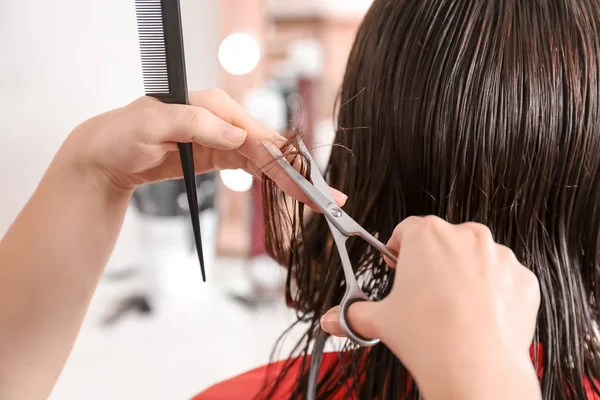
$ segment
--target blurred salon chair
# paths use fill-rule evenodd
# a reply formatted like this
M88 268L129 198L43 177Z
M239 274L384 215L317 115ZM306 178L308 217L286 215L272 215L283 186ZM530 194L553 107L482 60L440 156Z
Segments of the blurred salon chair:
M189 209L183 180L172 180L141 186L135 191L119 237L106 269L101 283L100 294L108 305L101 319L104 326L112 326L128 315L151 315L154 309L153 304L160 295L164 272L161 272L156 260L157 247L195 255L193 232L190 226ZM212 173L197 176L196 181L200 213L214 208L216 192L216 175Z

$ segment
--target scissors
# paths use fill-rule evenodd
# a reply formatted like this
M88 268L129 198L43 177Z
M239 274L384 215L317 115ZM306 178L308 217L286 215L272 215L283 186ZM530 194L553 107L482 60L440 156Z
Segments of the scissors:
M397 262L397 254L370 234L339 207L331 194L329 186L321 174L316 164L302 140L298 138L298 148L310 164L310 176L312 183L305 178L283 157L279 155L265 142L261 142L265 148L291 178L313 202L325 216L340 256L346 283L346 291L340 305L340 324L349 339L359 345L367 347L374 346L381 340L377 338L365 338L355 332L349 324L347 318L347 312L350 305L356 302L371 300L361 289L357 281L347 252L346 241L351 236L359 236L395 263Z

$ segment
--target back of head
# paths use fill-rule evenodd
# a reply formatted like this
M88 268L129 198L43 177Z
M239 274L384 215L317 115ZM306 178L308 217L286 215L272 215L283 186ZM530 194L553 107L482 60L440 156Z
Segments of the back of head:
M489 225L496 241L511 248L519 260L538 275L543 296L535 339L542 351L536 362L543 362L543 398L585 398L583 380L600 378L598 342L596 332L598 288L597 262L600 214L600 2L590 0L375 0L359 31L350 56L340 96L337 133L327 175L331 185L349 195L345 211L370 232L386 242L398 222L410 215L436 215L454 223L474 221ZM290 286L287 294L312 328L318 326L318 317L341 300L344 290L340 263L328 237L328 228L323 218L313 218L294 232L303 239L292 246L289 262ZM407 371L382 344L367 352L358 351L361 362L321 383L321 394L334 387L333 380L350 379L364 373L364 382L354 388L364 398L395 398L406 389ZM363 278L365 290L377 299L385 296L391 288L393 272L362 240L350 241L348 247L353 264ZM281 258L280 238L280 224L270 224L271 251ZM301 344L305 355L313 336L310 329ZM306 373L298 378L297 395L306 387ZM418 398L415 387L406 398Z

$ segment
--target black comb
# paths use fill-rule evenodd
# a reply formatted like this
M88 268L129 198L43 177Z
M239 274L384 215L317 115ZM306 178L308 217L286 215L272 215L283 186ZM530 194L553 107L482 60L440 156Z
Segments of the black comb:
M179 0L135 0L145 93L165 103L178 104L189 104L187 86L180 6ZM199 217L192 143L179 143L178 145L194 235L196 249L201 269L203 281L206 281Z

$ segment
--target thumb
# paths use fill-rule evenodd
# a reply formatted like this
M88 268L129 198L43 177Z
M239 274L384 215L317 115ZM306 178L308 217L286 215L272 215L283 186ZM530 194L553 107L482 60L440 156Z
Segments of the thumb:
M378 302L371 302L362 301L351 304L348 310L347 320L350 326L356 333L365 338L375 338L379 337L379 330L376 322L377 308L380 306ZM323 315L320 321L323 330L333 336L342 337L347 336L342 327L340 321L340 306L336 306Z

